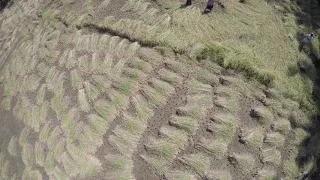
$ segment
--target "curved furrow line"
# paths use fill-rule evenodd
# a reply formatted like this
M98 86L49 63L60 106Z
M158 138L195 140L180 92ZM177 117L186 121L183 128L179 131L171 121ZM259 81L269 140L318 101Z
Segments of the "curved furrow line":
M114 150L107 151L105 156L107 167L107 171L105 174L111 179L118 179L119 177L127 179L135 179L133 172L134 162L132 158L144 133L150 125L150 119L155 116L156 110L154 109L165 108L166 104L170 104L172 98L167 97L176 97L174 85L179 86L183 78L179 75L165 68L162 68L155 73L158 74L158 78L152 78L142 84L139 90L135 91L134 95L130 101L130 106L127 112L124 113L122 123L118 124L113 131L112 135L109 136L108 143L112 148ZM117 164L119 161L124 163ZM116 163L118 166L115 168Z
M207 111L203 116L203 122L193 136L193 141L189 145L185 147L185 150L180 152L173 161L172 168L165 172L164 175L166 178L177 179L181 178L192 179L197 179L197 177L205 178L232 179L231 174L227 170L214 168L213 160L220 160L224 158L228 151L228 147L231 143L235 135L238 121L237 116L238 106L237 97L237 93L231 89L231 82L224 82L225 85L219 85L222 81L216 75L206 76L205 73L200 72L196 74L197 80L203 83L211 83L213 87L211 87L210 101L208 101ZM187 167L188 171L183 168L179 168L179 163L184 165Z

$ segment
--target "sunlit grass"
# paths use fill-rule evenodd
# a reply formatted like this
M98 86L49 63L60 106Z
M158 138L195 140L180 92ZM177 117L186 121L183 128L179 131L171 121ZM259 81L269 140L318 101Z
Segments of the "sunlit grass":
M171 171L167 173L166 172L166 177L169 179L184 180L196 180L195 174L194 176L192 173L191 173L184 171Z
M31 168L35 163L35 158L34 149L31 144L27 143L25 143L22 147L22 160L24 164L26 167L30 167Z
M78 92L78 103L81 110L85 112L89 112L90 108L90 105L88 101L86 96L85 91L84 89L80 89Z
M274 163L275 165L279 165L281 162L281 152L279 151L274 148L270 148L262 150L262 156L261 158L264 163L268 162L269 163Z
M57 179L64 179L69 180L70 179L67 174L65 174L63 170L62 170L57 166L55 166L55 169L53 171L53 176Z
M100 134L104 134L106 131L110 122L109 119L102 118L102 117L96 114L89 114L87 118L96 132Z
M19 148L19 143L17 137L14 136L10 139L7 149L10 154L10 155L15 156L19 155L18 154Z
M63 133L61 129L57 126L49 133L49 135L47 141L48 148L52 151L54 151L54 150L61 139L62 133Z
M30 138L31 130L30 128L26 127L21 131L21 132L20 136L19 141L20 146L24 146L24 144L28 143L28 139Z
M161 79L169 83L174 84L182 84L183 78L177 74L168 70L163 68L164 69L160 69L158 72L158 73L160 77L160 79Z
M84 125L84 126L81 133L78 136L79 147L81 150L85 152L92 153L96 152L98 147L99 147L103 144L102 139L102 135L104 135L96 131L88 125Z
M110 172L107 173L109 179L112 180L131 180L135 179L132 173L131 173L133 168L133 164L132 160L127 158L124 156L117 155L111 154L109 154L105 156L105 159L108 165L109 168L110 166Z
M48 139L50 131L52 130L53 126L52 126L50 121L49 121L42 127L41 128L39 134L39 141L43 143L46 143Z
M264 139L264 130L259 128L254 129L242 130L241 139L242 140L246 143L249 147L258 149L262 148Z
M227 114L221 113L220 114L216 114L211 120L213 121L208 125L208 130L212 132L213 133L215 138L220 140L223 142L231 142L236 132L237 125L237 121L236 117L231 114Z
M232 180L232 176L230 172L226 170L212 170L214 171L209 171L207 177L214 179L228 180Z
M203 176L203 175L207 174L208 171L210 167L210 159L206 156L202 154L198 153L200 154L190 154L186 155L181 158L179 158L179 162L180 161L184 164L189 167L198 174Z
M255 159L251 156L253 155L247 154L239 154L235 153L229 156L229 161L237 168L241 170L243 174L246 174L250 172L255 166Z
M157 107L161 106L165 104L167 99L166 98L166 97L159 92L157 91L158 90L149 86L144 86L144 88L142 88L141 92L145 98L146 98L148 103L153 107Z
M67 147L67 149L70 155L79 168L80 177L91 176L101 171L101 165L100 161L96 158L86 153L74 145L68 144Z
M183 117L175 116L169 121L169 123L170 125L181 129L192 135L196 133L196 131L199 127L199 125L198 120L190 117L185 116L187 117L181 116Z
M82 85L83 81L81 76L78 70L77 69L73 69L75 70L72 70L70 74L71 76L71 84L73 88L73 89L78 90L82 87Z
M291 130L291 126L290 122L286 119L277 119L279 120L275 121L272 127L275 131L279 132L285 135L289 133Z
M36 170L32 170L31 167L26 167L23 172L22 177L23 180L32 179L37 180L41 180L43 178L41 173L39 172L41 171Z
M108 139L109 143L114 147L122 154L132 154L134 150L135 149L129 148L131 147L135 147L135 145L137 145L139 140L138 137L133 134L132 134L124 129L120 128L117 128L113 131L114 135L111 135Z
M265 125L269 125L273 122L274 118L272 112L270 110L263 106L258 106L260 107L257 107L253 109L252 108L251 115L256 118L257 118L257 119L261 124Z
M259 180L274 180L276 176L276 172L272 169L268 168L264 168L260 170L259 170L256 176Z
M228 149L228 144L224 142L222 142L218 140L212 140L204 138L201 138L199 143L198 145L204 149L206 153L212 157L217 158L222 158L226 153Z
M266 136L264 140L265 143L273 145L277 147L282 147L284 145L285 137L279 133L269 133L267 134L266 135Z
M116 114L118 114L118 112L115 106L112 106L111 103L103 100L98 100L95 104L95 109L98 114L105 119L111 120L114 119Z
M37 165L42 166L44 165L45 159L45 145L42 143L37 141L35 144L35 161Z

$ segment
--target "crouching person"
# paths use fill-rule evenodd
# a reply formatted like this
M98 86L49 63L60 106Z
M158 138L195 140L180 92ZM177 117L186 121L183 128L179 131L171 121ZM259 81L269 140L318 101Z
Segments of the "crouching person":
M299 50L301 51L304 47L305 48L306 45L311 45L312 43L313 38L314 40L314 33L309 33L311 34L307 34L304 38L300 44Z

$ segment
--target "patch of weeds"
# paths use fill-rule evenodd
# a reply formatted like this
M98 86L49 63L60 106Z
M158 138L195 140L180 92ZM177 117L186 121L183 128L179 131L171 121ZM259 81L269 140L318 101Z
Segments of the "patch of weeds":
M262 180L275 180L276 176L276 172L274 170L266 168L262 168L264 169L259 170L255 176L257 179Z
M263 163L272 163L276 165L279 165L281 162L281 152L277 150L274 148L270 148L262 150L262 152L261 159Z
M276 77L275 76L273 72L265 70L261 70L256 67L252 62L255 62L249 58L233 59L226 60L228 53L233 53L222 46L217 44L213 44L209 46L208 46L202 50L202 52L197 56L197 60L200 61L205 59L209 59L211 61L216 63L225 68L229 68L240 71L245 72L245 75L249 78L254 78L260 82L261 83L268 86L272 86Z
M217 140L211 140L204 138L203 137L200 141L200 143L198 145L203 148L204 148L205 152L211 156L220 159L218 158L222 158L224 156L228 149L228 144L224 142Z
M226 56L226 49L221 46L222 45L217 45L213 44L213 45L208 46L203 49L201 53L197 56L197 60L200 61L206 59L208 59L224 67L224 60Z
M268 133L265 138L264 141L265 143L273 145L277 147L282 147L284 143L285 139L285 138L282 134L278 133Z
M247 154L235 154L235 153L231 155L228 158L231 163L245 174L250 172L255 166L255 161L253 157L251 155Z
M196 179L196 177L190 173L189 172L181 171L171 171L171 172L166 174L166 177L169 179L184 180L192 180Z
M253 148L261 149L260 148L262 147L264 138L264 134L263 130L258 128L259 129L251 129L246 131L242 131L241 134L241 138L240 140L249 146Z
M273 121L273 117L274 119L273 115L266 107L260 106L261 107L257 107L251 110L251 113L250 113L252 117L257 118L260 123L266 125L270 125Z
M179 159L179 161L188 166L201 176L206 175L210 167L210 159L206 156L202 154L198 153L200 154L194 154L186 155L183 157Z
M182 116L183 117L175 116L169 122L170 125L174 126L183 130L189 133L190 134L194 134L197 129L198 129L199 125L199 124L196 119L190 117L186 117Z
M161 158L167 159L168 162L170 162L172 158L173 158L178 154L179 150L179 146L171 142L166 139L162 139L156 140L152 139L150 143L146 144L145 146L148 151L149 152L158 156Z
M291 126L290 121L289 121L286 119L280 119L276 120L272 126L273 130L281 133L285 135L289 133L291 130Z

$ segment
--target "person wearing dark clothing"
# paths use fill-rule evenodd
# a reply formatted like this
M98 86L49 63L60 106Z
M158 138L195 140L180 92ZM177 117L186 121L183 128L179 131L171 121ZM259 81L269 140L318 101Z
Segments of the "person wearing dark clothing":
M207 13L211 12L214 6L214 0L208 0L207 5L204 11L206 13ZM185 4L185 6L189 6L192 5L192 0L187 0Z
M204 12L208 13L211 12L214 6L214 0L208 0L207 5Z
M189 6L192 5L192 0L187 0L186 4L185 5L185 6Z

